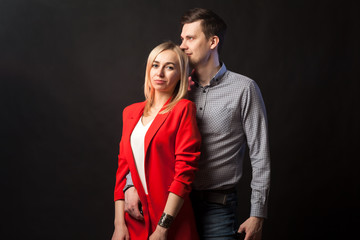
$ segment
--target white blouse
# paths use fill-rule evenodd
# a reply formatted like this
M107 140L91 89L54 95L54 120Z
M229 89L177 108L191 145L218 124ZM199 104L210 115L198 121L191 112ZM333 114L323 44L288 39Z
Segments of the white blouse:
M145 160L144 162L145 152L144 146L145 140L145 136L153 120L152 120L144 126L142 123L142 117L141 117L138 122L133 131L131 135L130 141L132 150L136 165L139 176L146 194L148 194L145 175Z

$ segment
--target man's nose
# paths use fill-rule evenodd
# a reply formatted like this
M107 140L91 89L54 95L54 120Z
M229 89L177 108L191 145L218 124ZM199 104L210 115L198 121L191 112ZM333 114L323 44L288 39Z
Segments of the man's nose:
M184 39L181 43L180 48L183 50L187 49L187 46L185 41Z

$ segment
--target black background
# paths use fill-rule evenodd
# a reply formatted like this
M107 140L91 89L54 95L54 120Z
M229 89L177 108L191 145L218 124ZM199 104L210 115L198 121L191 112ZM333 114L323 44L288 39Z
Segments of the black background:
M186 10L193 7L204 7L214 10L228 23L228 31L221 57L229 69L254 79L260 87L267 107L270 131L272 166L272 177L269 208L269 219L265 221L263 239L327 239L331 237L346 239L357 232L355 221L359 216L359 180L358 176L359 118L359 14L354 1L247 0L229 1L205 0L201 1L67 0L0 0L0 76L1 154L0 186L1 198L1 239L110 239L113 229L113 191L119 141L121 136L121 116L124 106L143 100L143 83L146 58L151 49L164 40L172 40L179 43L180 26L179 19ZM243 221L248 217L250 206L250 166L248 160L245 165L246 174L240 185L239 220Z

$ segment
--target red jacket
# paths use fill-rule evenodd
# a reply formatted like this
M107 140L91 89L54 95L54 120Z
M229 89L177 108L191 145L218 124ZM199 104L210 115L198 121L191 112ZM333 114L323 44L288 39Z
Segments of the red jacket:
M142 115L144 110L145 102L133 104L125 108L123 112L123 129L118 160L118 169L116 175L116 181L114 195L114 200L124 199L123 189L126 183L126 176L130 170L134 185L138 192L142 205L145 222L138 221L125 214L125 219L132 240L143 239L147 239L155 229L164 209L169 192L176 194L184 199L184 204L169 230L168 239L198 239L197 235L195 222L191 205L188 195L191 190L191 186L197 166L197 161L200 155L200 134L197 127L196 118L196 109L194 103L188 100L183 99L177 103L175 107L168 113L157 115L148 130L145 137L145 172L148 191L148 197L145 193L139 176L136 167L130 143L130 137L133 130Z

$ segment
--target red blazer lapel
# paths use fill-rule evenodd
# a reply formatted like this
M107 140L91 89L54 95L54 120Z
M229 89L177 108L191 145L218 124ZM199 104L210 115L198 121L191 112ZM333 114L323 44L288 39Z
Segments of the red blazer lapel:
M126 118L125 117L126 122L124 122L124 142L126 154L128 161L129 168L131 172L133 182L139 183L136 185L138 186L142 186L137 170L131 146L131 140L130 142L131 135L135 127L142 115L144 110L145 102L143 102L138 105L132 109L131 110ZM139 193L145 196L145 193L143 189L138 189Z
M168 112L164 114L158 114L155 118L153 122L149 128L145 136L145 160L146 158L146 154L148 149L151 142L151 141L157 132L168 116L169 114L169 112Z
M145 152L145 160L146 158L146 154L152 139L153 139L154 136L166 119L168 117L169 113L169 112L162 114L158 114L153 121L147 132L145 136L145 146L144 144ZM170 97L159 112L163 111L164 109L170 101L171 99Z
M135 127L142 115L144 110L145 104L145 102L144 102L140 104L139 107L133 110L128 117L126 125L127 129L128 134L129 132L129 139L127 139L130 143L130 138L131 134Z

